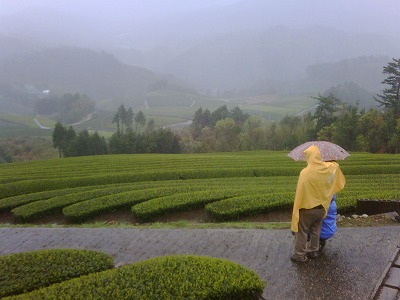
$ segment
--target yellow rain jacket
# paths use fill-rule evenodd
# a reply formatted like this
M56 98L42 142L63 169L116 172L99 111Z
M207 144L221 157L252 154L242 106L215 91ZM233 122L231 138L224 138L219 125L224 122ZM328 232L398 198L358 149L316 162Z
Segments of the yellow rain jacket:
M298 233L299 211L301 209L310 209L320 205L324 207L326 215L331 200L334 194L342 190L345 184L345 178L339 166L336 162L323 162L321 159L320 149L316 146L311 146L304 151L307 163L307 166L300 173L297 185L292 216L291 230Z

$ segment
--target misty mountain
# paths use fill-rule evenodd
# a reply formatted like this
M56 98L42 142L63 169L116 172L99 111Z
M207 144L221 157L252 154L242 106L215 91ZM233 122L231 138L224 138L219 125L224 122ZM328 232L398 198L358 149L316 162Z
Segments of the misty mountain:
M206 41L190 49L167 63L165 67L165 71L186 79L203 89L218 89L227 90L244 88L255 83L271 80L286 81L297 81L307 77L307 68L311 65L323 63L331 63L346 59L355 58L360 56L381 55L388 53L387 49L400 52L400 48L393 42L382 37L371 35L349 35L341 31L321 27L317 27L301 30L294 30L282 27L277 27L264 32L245 32L226 35ZM362 87L370 88L356 77L356 73L350 69L342 69L343 73L336 78L329 78L332 85L342 83L342 78L346 76L348 80L358 81ZM381 68L376 76L380 78Z
M98 103L105 100L117 103L125 102L130 104L135 103L135 99L149 92L159 89L177 91L181 90L186 92L190 90L171 76L162 76L140 67L129 66L121 63L109 54L92 50L77 48L64 47L60 48L47 49L8 58L0 62L0 94L5 102L8 99L18 99L22 97L14 95L29 94L25 103L35 95L40 96L42 91L47 90L56 95L62 95L66 93L78 93L85 94Z
M306 71L308 80L313 81L336 83L352 82L366 90L374 92L381 90L383 86L382 86L381 82L385 79L386 75L382 73L383 71L383 67L387 65L391 60L391 58L386 56L365 56L352 59L343 60L333 63L324 63L312 65L309 66Z
M175 79L179 77L209 95L238 96L242 97L264 94L298 94L322 92L331 87L352 82L368 92L374 92L380 89L383 66L400 53L400 42L397 29L399 24L397 0L368 1L360 0L338 0L331 2L312 0L299 1L295 0L276 1L254 0L166 0L128 1L86 0L81 2L69 1L26 0L17 2L5 0L10 8L15 5L15 9L7 13L0 12L0 34L6 38L0 40L0 82L17 91L48 89L59 94L66 92L87 94L96 101L112 98L120 103L125 98L133 102L155 86L171 89L186 89L187 85ZM158 73L171 74L175 76L162 76Z
M43 48L43 45L40 44L35 42L31 42L25 39L20 39L12 37L0 36L0 62L5 59L10 57L17 56L30 53L34 51L36 51Z

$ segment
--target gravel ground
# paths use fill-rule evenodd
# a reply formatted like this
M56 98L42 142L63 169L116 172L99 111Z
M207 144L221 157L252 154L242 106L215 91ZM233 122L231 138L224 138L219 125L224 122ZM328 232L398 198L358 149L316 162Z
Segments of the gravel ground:
M293 248L293 238L289 230L180 229L143 229L89 228L0 228L0 254L5 254L47 248L73 248L98 250L112 255L117 266L147 259L152 257L173 254L187 254L204 255L231 260L257 272L267 284L262 297L269 299L368 299L378 282L390 259L400 243L400 226L385 226L383 227L339 228L337 233L327 244L321 257L304 265L298 265L290 261Z

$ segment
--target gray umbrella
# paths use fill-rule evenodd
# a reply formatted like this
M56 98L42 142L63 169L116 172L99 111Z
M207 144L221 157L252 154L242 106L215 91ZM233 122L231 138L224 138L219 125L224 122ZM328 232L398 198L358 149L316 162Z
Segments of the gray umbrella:
M313 145L317 146L319 149L321 154L321 158L323 161L338 160L343 160L350 155L349 153L340 146L336 144L330 142L324 141L309 141L298 146L291 151L288 155L291 158L297 161L302 160L306 160L304 152L306 149Z

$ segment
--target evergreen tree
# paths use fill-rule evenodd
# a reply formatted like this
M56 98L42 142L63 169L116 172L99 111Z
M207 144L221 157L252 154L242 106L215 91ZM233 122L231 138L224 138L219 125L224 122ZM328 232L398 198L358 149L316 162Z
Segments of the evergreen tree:
M146 122L146 119L144 113L141 111L140 111L136 114L135 118L136 126L136 132L140 131L140 127L143 126L145 126Z
M315 121L316 119L316 123L315 132L317 133L323 128L332 124L336 119L335 113L339 110L337 107L340 103L339 99L337 99L332 93L328 96L321 96L320 93L317 97L311 97L318 101L317 107L314 116Z
M373 98L378 102L380 106L384 106L387 110L388 109L394 110L393 111L395 118L400 118L400 59L394 59L393 57L393 61L388 63L388 65L383 68L383 74L388 74L388 76L382 83L390 86L383 90L382 93Z
M59 150L59 156L61 159L63 151L66 145L65 146L66 138L67 131L66 128L59 122L56 123L52 136L54 149L55 148Z

